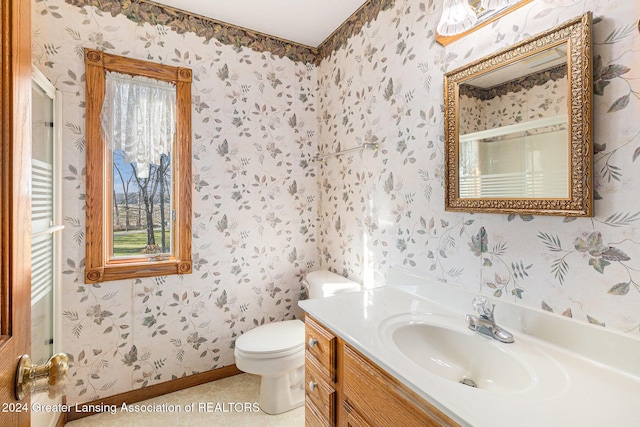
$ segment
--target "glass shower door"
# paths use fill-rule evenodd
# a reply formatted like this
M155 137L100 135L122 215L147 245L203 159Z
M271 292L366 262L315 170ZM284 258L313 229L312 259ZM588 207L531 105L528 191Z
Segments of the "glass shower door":
M60 280L60 235L63 228L59 203L60 189L60 125L61 121L60 110L61 104L60 95L42 73L34 68L32 88L32 185L32 269L31 292L31 314L32 324L31 357L34 364L45 365L51 356L60 350L58 340L59 334L57 330L60 314L58 309ZM55 425L59 414L43 412L32 412L31 425L39 427ZM60 404L60 398L52 399L45 393L32 395L32 403L49 404Z

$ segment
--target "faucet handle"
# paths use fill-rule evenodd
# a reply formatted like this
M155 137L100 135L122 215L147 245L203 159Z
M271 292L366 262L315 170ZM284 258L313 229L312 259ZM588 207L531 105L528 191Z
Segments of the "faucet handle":
M481 316L485 317L489 319L493 319L493 313L495 305L488 302L487 298L480 296L473 298L473 307L476 312Z

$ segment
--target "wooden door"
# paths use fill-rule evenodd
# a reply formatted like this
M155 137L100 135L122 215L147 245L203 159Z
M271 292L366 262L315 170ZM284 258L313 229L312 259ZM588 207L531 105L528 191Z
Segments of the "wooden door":
M31 265L30 246L31 242L30 207L30 187L29 182L31 134L30 103L31 89L30 0L2 0L0 8L0 78L0 114L1 118L0 147L0 372L0 426L29 426L29 396L20 402L15 399L15 374L19 357L29 351L31 322L30 313L30 271Z

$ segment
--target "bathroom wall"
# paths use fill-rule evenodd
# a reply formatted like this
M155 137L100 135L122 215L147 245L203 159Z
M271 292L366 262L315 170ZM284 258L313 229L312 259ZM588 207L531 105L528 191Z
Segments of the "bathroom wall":
M640 186L640 170L637 158L640 153L640 65L639 3L626 1L579 0L537 0L445 48L435 43L434 34L442 2L431 0L397 0L393 8L382 13L344 46L318 65L319 148L322 153L355 146L362 142L377 142L380 149L326 160L318 175L321 197L319 244L322 265L371 286L382 285L389 266L397 266L441 280L444 286L457 285L608 328L640 339L640 198L636 189ZM589 218L458 213L444 212L443 167L443 73L575 17L587 11L593 11L594 97L594 131L595 217Z
M233 342L240 333L263 322L294 317L304 272L322 265L371 286L383 284L387 269L393 265L486 293L639 337L640 317L640 199L634 190L640 177L636 162L640 149L639 55L637 22L640 6L632 2L584 0L537 0L493 24L445 48L435 43L433 31L440 15L440 0L402 0L378 2L378 20L365 25L317 67L212 39L212 27L191 33L179 26L139 24L123 15L69 5L80 0L33 0L33 61L64 94L64 205L63 349L74 358L67 391L69 403L84 402L233 363ZM443 210L443 73L588 11L594 11L594 123L596 200L594 218L574 218L450 213ZM84 156L84 78L82 47L193 68L194 274L84 285L84 177L88 168ZM327 160L320 170L310 159L316 153L348 148L364 142L378 143L381 149ZM150 16L155 23L167 17Z
M62 349L73 357L66 397L69 403L84 402L203 371L234 364L233 343L238 334L265 322L292 318L298 313L297 302L303 292L301 282L304 272L317 266L317 206L316 167L310 160L317 150L316 98L316 66L232 45L188 32L181 35L165 26L137 23L122 14L112 15L92 7L76 7L61 0L33 1L33 62L63 93L64 146L63 151L63 212L65 229L63 234ZM84 179L92 165L85 164L84 141L84 47L193 69L193 274L93 284L83 284L85 242Z

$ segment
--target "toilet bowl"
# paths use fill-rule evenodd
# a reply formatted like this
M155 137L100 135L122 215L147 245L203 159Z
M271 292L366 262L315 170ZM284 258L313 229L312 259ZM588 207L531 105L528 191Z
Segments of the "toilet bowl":
M290 320L262 325L253 329L238 337L235 346L235 359L237 368L244 372L261 375L260 396L259 404L261 409L268 414L278 414L300 406L299 402L304 401L304 323L299 320Z
M237 368L241 371L261 376L259 404L261 409L268 414L278 414L302 406L304 402L304 366L305 346L304 342L305 332L304 323L298 319L264 324L248 331L236 339L234 353ZM305 284L310 298L326 297L340 293L357 291L361 289L359 284L331 272L322 270L308 273Z

